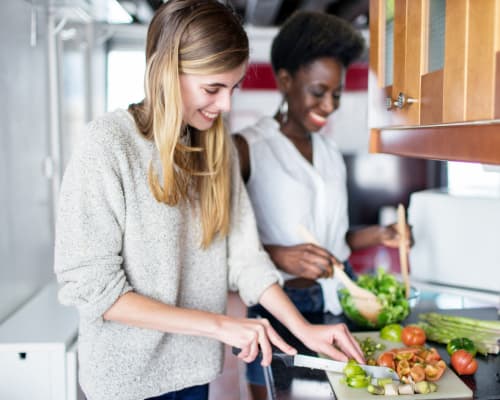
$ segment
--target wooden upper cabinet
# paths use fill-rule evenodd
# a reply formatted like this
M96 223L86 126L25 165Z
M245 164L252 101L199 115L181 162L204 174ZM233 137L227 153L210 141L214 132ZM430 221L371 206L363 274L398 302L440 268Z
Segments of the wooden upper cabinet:
M370 147L371 151L434 159L472 161L500 164L500 0L370 0L370 61L369 84L369 124L371 130Z
M384 126L413 125L420 123L420 108L417 104L420 94L420 77L423 72L422 52L423 40L423 0L385 0L383 1L372 1L370 5L370 73L369 78L370 116L370 126L380 127Z

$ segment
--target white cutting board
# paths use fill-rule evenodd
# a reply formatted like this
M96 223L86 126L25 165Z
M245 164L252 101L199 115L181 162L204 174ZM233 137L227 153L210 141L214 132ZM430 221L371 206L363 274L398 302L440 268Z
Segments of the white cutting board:
M465 385L459 377L448 367L440 379L435 383L439 386L437 392L426 394L417 394L409 395L389 396L395 399L412 399L416 400L439 399L452 399L457 398L468 399L472 399L473 393L471 389ZM336 396L337 400L375 400L388 397L386 396L379 396L369 393L366 388L352 388L341 382L340 381L344 375L326 372L331 386ZM398 347L404 347L403 343L391 342L380 339L378 330L377 332L364 332L354 333L352 334L360 339L370 337L377 342L382 343L386 346L385 350Z

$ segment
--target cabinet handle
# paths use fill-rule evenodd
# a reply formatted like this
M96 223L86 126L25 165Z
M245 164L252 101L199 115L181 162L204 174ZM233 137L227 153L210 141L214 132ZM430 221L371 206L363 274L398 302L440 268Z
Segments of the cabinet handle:
M388 111L392 110L393 106L394 106L398 105L396 104L397 102L393 100L390 96L387 96L385 99L385 106Z
M394 103L394 104L398 109L402 109L406 106L410 104L417 103L417 99L411 98L406 96L404 93L400 92L397 99Z

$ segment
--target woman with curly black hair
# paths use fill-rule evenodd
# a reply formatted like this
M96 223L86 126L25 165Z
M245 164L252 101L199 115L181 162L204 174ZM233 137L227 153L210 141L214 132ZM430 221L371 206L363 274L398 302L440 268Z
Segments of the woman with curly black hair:
M373 226L349 232L345 165L339 149L333 139L318 133L326 124L329 116L339 107L347 66L359 57L365 47L363 37L347 22L329 14L315 12L299 11L286 20L272 43L271 60L278 87L282 95L282 103L273 117L264 117L254 125L233 136L239 152L241 171L256 214L261 241L285 279L285 290L301 312L331 312L339 315L342 311L337 296L337 279L333 276L333 265L343 263L347 273L353 275L348 260L351 250L381 244L397 247L400 239L394 226L383 227ZM263 375L260 366L256 363L249 365L247 375L254 398L264 398ZM303 228L312 233L318 243L306 243L300 232ZM249 316L265 315L265 311L257 306L249 309Z

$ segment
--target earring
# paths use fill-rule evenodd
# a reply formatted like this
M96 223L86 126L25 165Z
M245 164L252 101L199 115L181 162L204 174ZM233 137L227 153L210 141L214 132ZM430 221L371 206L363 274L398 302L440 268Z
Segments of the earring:
M283 99L279 107L279 111L280 119L282 124L286 124L286 123L288 119L288 103L285 97L283 97Z

